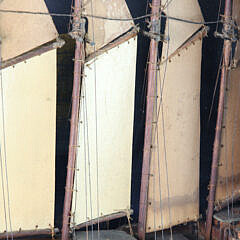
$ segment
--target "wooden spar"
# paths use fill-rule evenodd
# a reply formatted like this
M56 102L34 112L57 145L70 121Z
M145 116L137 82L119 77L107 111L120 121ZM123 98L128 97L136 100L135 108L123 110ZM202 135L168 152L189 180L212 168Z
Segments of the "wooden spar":
M221 141L222 124L224 109L225 92L227 79L228 71L230 60L230 56L232 44L230 39L225 39L223 49L223 62L221 76L220 91L218 107L218 112L216 125L214 145L213 149L211 173L210 186L208 202L208 208L206 222L206 240L210 240L211 236L212 223L212 219L214 207L217 180L218 172L218 165L219 153ZM231 28L231 17L232 7L231 0L225 0L225 8L224 19L225 17L224 26L224 30L227 34Z
M144 146L143 158L142 171L141 185L140 196L139 211L138 228L138 235L139 239L143 240L145 239L146 225L147 208L148 190L149 181L150 161L151 156L152 134L152 128L153 116L154 102L155 82L157 74L157 61L158 45L158 41L152 38L150 43L149 56L148 75L148 79L146 111L145 131ZM152 0L152 15L151 20L152 26L159 20L161 0Z
M14 239L17 238L23 238L37 236L53 236L58 233L59 233L59 229L57 228L53 228L55 229L44 229L28 230L23 230L16 232L12 232L12 236ZM6 239L6 233L0 233L0 239ZM10 240L10 237L9 238Z
M220 202L218 202L216 206L214 208L215 211L219 211L224 208L228 206L230 201L234 203L240 199L240 192L238 192L240 191L236 192L232 195L234 196L228 197Z
M75 229L78 230L85 228L89 226L91 226L99 223L112 221L113 220L129 216L134 213L133 212L131 209L129 212L121 212L115 213L98 218L91 220L87 221L89 222L82 223L78 225L75 226Z
M74 15L73 21L73 25L74 31L73 29L72 35L76 40L75 56L74 63L74 74L72 96L71 124L70 130L69 147L68 159L67 174L66 182L64 203L63 214L62 231L62 235L61 240L69 240L69 224L71 216L71 207L72 197L74 178L76 157L77 137L79 110L80 91L81 77L83 65L83 62L85 58L84 47L83 36L81 36L82 32L81 31L81 18L82 0L75 0Z
M61 48L65 43L65 41L64 40L59 38L59 39L52 41L54 42L47 43L30 51L23 54L14 58L4 61L2 63L0 67L0 70L17 64L21 62L26 61L31 58L37 56L38 56L54 49Z

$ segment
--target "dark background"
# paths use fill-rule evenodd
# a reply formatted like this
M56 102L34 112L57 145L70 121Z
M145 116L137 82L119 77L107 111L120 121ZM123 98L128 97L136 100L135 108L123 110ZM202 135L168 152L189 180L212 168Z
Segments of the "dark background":
M200 159L200 212L204 215L207 207L206 200L208 192L207 188L209 181L211 161L212 148L214 136L216 118L218 91L216 95L210 120L208 120L210 112L211 103L217 75L218 66L222 52L222 41L215 38L213 34L216 29L216 25L211 25L208 37L204 38L203 45L201 92L201 136ZM58 95L57 120L56 173L56 227L61 224L62 205L63 201L65 182L68 145L70 106L72 83L73 64L72 63L73 49L70 44L69 49L69 54L61 57L61 51L59 51L58 62ZM134 211L134 219L136 222L138 215L138 209L140 188L142 160L144 132L145 112L145 95L146 89L144 81L144 76L149 43L149 39L139 34L138 44L136 82L135 99L135 111L134 130L133 147L132 180L132 208ZM219 1L215 0L208 1L204 0L199 1L205 21L213 21L217 19L218 15ZM72 0L61 0L55 1L49 0L45 0L50 12L61 13L70 13ZM147 0L126 0L127 3L133 17L146 14ZM69 18L55 17L53 19L60 34L69 32ZM146 28L146 24L143 20L137 22L143 30ZM224 11L221 8L221 13Z

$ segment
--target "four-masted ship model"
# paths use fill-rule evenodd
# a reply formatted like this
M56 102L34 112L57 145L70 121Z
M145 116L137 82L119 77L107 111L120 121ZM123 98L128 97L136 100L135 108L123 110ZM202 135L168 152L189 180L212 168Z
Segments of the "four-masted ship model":
M74 11L71 15L73 23L70 35L76 41L74 63L74 73L67 173L63 214L62 233L62 240L67 240L73 231L95 225L100 231L100 223L131 215L131 181L134 104L138 28L135 26L125 0L115 0L108 3L104 0L75 0ZM44 0L2 0L0 4L1 70L1 100L0 123L1 154L0 239L40 235L53 235L60 230L54 227L55 186L55 154L57 73L56 50L64 45L64 41L60 39ZM138 238L144 240L146 233L169 229L173 240L172 228L183 223L199 221L200 96L202 40L207 34L207 29L197 0L153 0L151 4L151 14L144 17L150 17L150 31L146 34L150 39L145 133L138 229ZM235 35L239 20L240 8L237 0L226 0L223 33L218 35L224 38L224 52L218 114L206 228L203 232L206 239L224 239L226 233L237 233L236 218L224 225L220 218L220 231L216 224L212 227L213 209L218 210L232 202L231 212L235 214L232 203L239 198L238 177L239 171L237 142L239 138L239 91L238 72L239 44ZM232 53L232 44L236 40L236 47Z

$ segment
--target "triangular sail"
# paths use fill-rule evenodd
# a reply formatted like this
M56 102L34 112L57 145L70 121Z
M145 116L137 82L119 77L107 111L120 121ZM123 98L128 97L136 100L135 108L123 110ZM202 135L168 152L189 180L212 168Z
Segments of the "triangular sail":
M168 1L164 0L166 1L162 1L162 6L166 6L162 11L167 15L175 18L184 19L196 22L202 22L203 19L200 7L197 0L180 0ZM178 21L171 19L167 19L166 24L165 35L170 41L168 52L168 57L174 52L201 27L197 24L186 23ZM166 51L163 51L162 60L166 59L167 55ZM163 46L167 47L167 43Z
M94 18L88 17L88 30L87 37L89 42L87 44L87 54L90 54L104 46L126 32L133 27L133 21L116 21L104 19ZM84 7L83 12L84 14L97 16L109 18L125 18L131 19L132 17L130 13L125 0L116 0L107 2L104 0L96 0L94 1L84 0Z
M130 207L131 172L132 150L133 126L134 104L135 78L137 38L133 37L85 64L84 77L81 90L80 111L77 162L72 205L73 223L77 225L90 220L103 217L114 213L123 212L129 213Z
M0 12L0 36L2 44L2 53L1 53L3 61L13 58L37 47L56 38L58 35L57 31L53 22L51 16L45 15L37 15L18 13L4 13ZM48 13L48 10L44 1L44 0L4 0L0 2L0 9L3 10L25 11L32 12L41 12Z
M199 30L202 25L195 25L176 21L169 19L166 24L165 35L169 37L169 42L163 44L162 57L158 73L155 94L157 101L154 108L154 115L152 137L152 152L150 164L149 183L147 207L146 233L168 228L172 226L198 219L199 215L199 160L200 138L200 94L202 34L203 32ZM168 15L183 19L189 19L195 21L202 21L202 15L197 1L172 1L164 12Z

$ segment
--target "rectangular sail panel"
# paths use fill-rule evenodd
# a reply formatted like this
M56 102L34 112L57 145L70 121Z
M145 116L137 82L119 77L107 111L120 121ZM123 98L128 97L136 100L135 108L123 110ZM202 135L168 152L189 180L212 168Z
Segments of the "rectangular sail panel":
M230 71L227 83L227 87L225 105L224 111L223 124L224 128L222 128L221 145L219 161L218 174L218 179L216 193L215 204L218 205L218 203L223 202L231 201L231 198L235 196L240 194L240 190L239 186L240 180L240 163L239 158L240 154L240 150L238 146L240 142L240 116L239 107L240 95L239 97L240 89L239 76L240 72L239 63L240 54L240 50L239 41L237 42L234 54L234 64L236 68ZM239 1L235 0L233 2L233 18L238 26L240 22L239 12L240 14L240 5Z
M50 224L54 227L54 209L55 187L55 146L56 112L56 49L39 56L35 57L17 65L2 70L3 92L4 115L5 119L5 126L3 129L2 101L0 101L0 126L1 156L4 164L5 160L3 134L5 129L6 143L6 158L8 174L10 205L12 228L13 231L24 230L33 230L37 228L42 229L50 228ZM4 208L2 194L2 180L0 177L0 233L6 230L4 218ZM4 188L6 197L6 187L5 164L4 165ZM8 231L10 231L10 227L8 223ZM7 208L8 210L8 203L6 200Z
M239 83L240 68L239 67L230 72L230 76L227 85L226 99L225 103L223 124L221 142L220 156L219 161L218 174L218 178L216 194L216 206L218 202L225 201L235 195L239 195L240 191L240 148L238 147L240 143L240 92L240 81Z
M13 58L37 47L56 38L58 35L57 31L53 22L51 16L45 15L36 15L17 13L0 13L0 35L2 43L1 56L2 54L3 61ZM0 9L7 10L23 11L38 12L43 12L48 13L48 10L44 1L45 0L4 0L0 2Z
M135 79L137 38L134 37L85 64L85 78L84 78L81 92L79 133L78 138L77 169L75 177L72 207L72 211L75 218L71 220L77 225L98 217L98 211L100 217L123 211L129 211L130 205L132 147L133 129L134 105ZM95 107L95 80L96 82L96 92L97 110ZM97 151L96 148L96 132L97 134ZM97 200L99 197L99 210ZM96 115L97 117L97 128L96 125Z
M184 22L171 19L166 21L165 34L170 40L168 51L168 56L174 52L189 38L199 29L201 25L198 25ZM197 0L176 0L172 1L167 5L166 0L161 3L165 7L163 11L166 15L177 18L182 19L199 22L203 21L203 18L199 4ZM165 48L163 51L163 60L167 59L167 51Z
M116 21L104 19L94 18L88 17L88 35L89 41L95 43L95 50L94 45L87 43L87 54L90 54L104 46L126 32L133 26L133 21ZM84 0L84 14L98 16L109 18L132 18L125 0L118 0L110 1L106 2L105 0L96 0L94 1Z
M197 220L199 215L199 160L200 138L200 87L201 65L201 52L202 40L197 40L194 45L189 46L188 50L184 49L179 53L181 55L175 55L167 64L166 75L164 79L165 63L160 66L160 76L158 76L157 88L158 102L154 109L153 133L152 131L153 140L152 153L150 168L149 186L147 207L147 218L146 231L149 232L166 228L193 220ZM161 86L163 86L162 102L161 109L159 107L161 96ZM160 109L159 116L157 119L158 109Z

